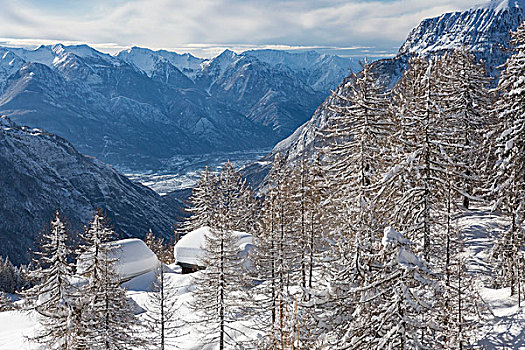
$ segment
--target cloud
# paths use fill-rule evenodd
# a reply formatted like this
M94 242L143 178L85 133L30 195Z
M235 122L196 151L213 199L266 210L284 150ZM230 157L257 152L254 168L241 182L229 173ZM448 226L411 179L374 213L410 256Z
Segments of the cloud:
M377 0L373 1L355 0L264 0L155 0L105 1L51 0L47 1L29 0L16 1L0 0L1 37L17 40L86 42L106 51L113 51L123 47L136 45L154 48L177 49L185 48L194 53L210 55L221 48L289 47L333 48L363 46L380 51L390 51L401 44L410 30L424 18L471 7L482 0L435 0L431 2L418 0Z

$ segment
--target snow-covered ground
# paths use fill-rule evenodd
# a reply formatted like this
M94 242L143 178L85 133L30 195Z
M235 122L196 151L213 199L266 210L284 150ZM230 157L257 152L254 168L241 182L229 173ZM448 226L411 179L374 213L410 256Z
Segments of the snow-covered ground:
M172 191L191 187L195 184L205 166L209 166L212 171L219 170L223 163L229 160L238 168L248 163L258 160L268 153L271 149L257 149L248 151L199 155L182 155L174 157L164 162L162 166L157 169L149 169L141 171L119 168L123 173L134 182L138 182L146 186L151 188L161 195L164 195Z
M192 275L188 274L184 275L176 272L178 268L171 266L171 271L165 273L167 283L173 283L178 289L177 293L178 297L176 305L178 309L177 317L181 319L186 326L179 330L181 335L172 346L166 349L189 350L215 350L219 348L203 344L201 336L203 333L201 328L195 324L198 319L194 312L189 308L192 298ZM0 350L45 350L45 348L39 346L31 343L28 339L34 332L38 324L35 314L26 312L16 311L8 311L4 312L0 312ZM144 310L148 297L149 290L154 278L153 271L142 276L140 276L124 284L128 291L128 295L138 304L137 312L142 312L139 317L144 320L145 316ZM242 324L236 324L235 327L251 337L257 337L256 333L248 329Z
M505 227L506 223L499 217L486 210L476 209L458 219L462 230L471 271L477 276L477 280L484 285L479 291L482 298L490 308L485 325L480 329L477 336L480 349L525 349L525 307L517 308L517 297L511 297L509 288L499 289L490 289L490 269L488 262L492 237ZM206 347L202 344L201 337L202 332L195 323L197 319L195 313L188 307L193 297L192 275L181 275L174 265L165 275L178 289L177 293L178 315L185 325L180 331L183 335L178 339L178 343L168 349L195 350L216 350L213 346ZM32 334L37 324L33 314L16 311L0 312L0 350L11 350L38 349L35 345L29 343L25 337ZM146 274L133 279L125 284L129 295L139 306L137 310L143 309L148 297L148 291L153 279L153 272ZM254 338L260 336L254 331L248 329L249 324L236 324L247 337ZM143 312L139 317L144 318Z

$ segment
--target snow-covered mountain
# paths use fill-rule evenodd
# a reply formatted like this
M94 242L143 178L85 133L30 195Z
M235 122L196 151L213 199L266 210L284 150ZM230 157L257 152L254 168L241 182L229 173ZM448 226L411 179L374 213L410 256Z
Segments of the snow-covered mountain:
M497 67L504 63L508 56L507 46L511 31L515 30L525 18L525 0L493 0L487 3L463 12L447 13L435 18L424 19L417 27L413 29L395 57L374 62L373 67L378 77L386 87L393 87L401 76L410 56L414 54L429 56L441 54L445 51L465 45L480 59L484 62L488 71L492 76L497 77L498 71ZM256 184L262 182L267 172L271 166L271 162L276 153L280 152L292 162L301 157L309 157L314 151L317 140L316 128L323 126L332 114L328 107L336 101L329 95L317 109L309 121L298 128L292 135L278 143L270 153L260 161L249 165L244 169L244 173ZM335 90L340 94L348 87L349 79L344 79Z
M170 236L172 225L176 222L175 213L176 209L167 204L164 199L149 188L133 183L113 168L95 159L81 155L68 141L54 134L48 133L39 129L19 126L6 117L0 117L0 199L0 255L9 257L15 263L27 262L28 252L36 236L52 218L56 209L62 211L71 222L74 229L80 229L82 223L89 221L90 214L96 207L105 209L117 233L122 237L143 237L151 227L158 235Z
M137 47L132 47L132 48L122 51L117 54L117 58L121 59L147 74L150 78L157 70L156 66L160 63L166 62L181 71L186 76L192 80L194 80L197 73L201 71L201 66L207 60L195 57L189 53L181 54L164 50L153 51L149 49Z
M145 164L153 168L159 160L182 154L199 154L269 147L290 134L307 119L332 88L355 67L356 61L310 52L289 54L270 50L254 51L238 55L228 50L213 59L196 58L192 55L134 47L112 56L98 51L86 45L63 46L59 45L41 46L34 50L19 48L0 48L0 113L7 115L20 124L46 129L68 139L82 152L112 164L139 168Z
M337 56L320 54L314 51L300 52L290 52L275 50L252 50L237 54L230 50L226 50L214 58L206 60L196 58L188 54L182 55L165 51L155 51L134 47L128 50L120 52L117 56L143 72L150 77L167 77L162 67L168 64L174 66L194 82L196 88L205 91L228 106L240 112L258 125L270 127L279 140L289 135L300 125L306 121L305 112L314 110L328 94L331 89L335 88L341 79L349 75L351 71L360 71L360 65L358 59L342 58Z
M505 62L507 54L504 50L507 45L510 31L516 29L525 18L525 0L494 0L464 12L447 13L437 17L423 20L417 27L412 30L407 39L400 49L398 56L404 56L414 53L426 55L434 54L464 45L476 53L479 59L484 61L488 70L493 75L497 74L497 67Z

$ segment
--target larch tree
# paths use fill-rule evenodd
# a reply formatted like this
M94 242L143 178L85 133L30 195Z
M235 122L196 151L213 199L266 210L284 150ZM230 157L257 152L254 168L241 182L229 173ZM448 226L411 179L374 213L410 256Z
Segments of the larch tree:
M0 312L8 311L11 310L15 308L14 305L13 301L6 295L8 294L0 290Z
M165 264L169 264L173 262L173 247L170 247L170 245L166 245L163 238L155 236L151 229L150 229L146 235L144 239L145 243L152 252L154 252L157 257L161 262Z
M524 224L525 192L525 82L522 78L525 74L525 23L522 23L512 35L513 52L504 65L497 89L499 96L496 106L496 111L501 132L498 137L496 153L497 157L492 182L492 189L496 199L492 208L500 210L511 219L509 227L502 235L495 244L493 250L493 258L496 264L497 286L510 286L512 296L517 293L521 305L521 283L523 266Z
M290 314L289 306L293 298L289 288L296 283L300 283L301 269L300 253L297 249L301 245L296 242L299 238L293 230L297 221L297 210L298 204L292 194L292 172L283 156L279 152L275 157L269 176L264 202L261 211L258 228L255 232L254 239L256 247L249 257L253 263L252 272L254 280L263 282L254 289L258 296L254 309L257 316L258 327L265 335L260 347L282 349L286 348L286 342L290 333L288 326L287 318Z
M484 317L483 314L486 308L478 292L479 287L475 279L468 269L468 256L465 251L463 239L461 238L459 229L457 231L458 235L453 241L449 270L444 281L443 280L441 291L438 295L436 306L441 309L441 312L437 312L438 318L435 318L436 323L440 325L441 330L436 338L436 342L448 349L460 349L470 348L474 345L473 341L477 332L478 332Z
M31 340L44 345L47 349L78 349L78 336L75 327L71 324L75 321L72 317L75 300L75 294L71 281L73 274L72 267L68 261L71 255L71 250L68 244L69 236L59 212L57 211L54 218L51 222L50 231L43 235L41 247L42 251L37 253L38 259L36 263L37 268L31 272L32 279L36 281L36 285L24 292L28 309L37 311L42 329L33 336Z
M178 308L177 299L178 287L165 276L163 264L155 269L155 279L153 283L151 292L148 295L146 306L147 313L146 318L146 327L151 335L149 340L149 344L153 345L155 349L165 350L170 347L178 344L177 340L182 334L181 329L184 324L181 320L176 317Z
M441 78L443 111L448 115L447 122L456 130L448 140L448 148L451 149L450 159L454 166L454 175L458 178L455 182L456 192L462 196L462 206L468 210L471 199L480 192L475 193L473 189L481 187L482 174L479 172L483 165L484 136L493 122L491 116L491 107L492 97L489 89L491 80L487 75L483 64L464 46L444 56L440 61L444 71Z
M363 71L348 82L345 94L336 96L338 103L330 108L334 113L321 133L327 146L322 150L327 163L326 170L331 178L329 211L337 213L333 224L329 224L331 231L330 263L329 300L324 303L323 321L328 327L328 332L337 339L345 339L351 331L352 314L359 296L355 289L368 283L371 278L374 256L378 248L379 239L377 235L382 225L383 207L379 201L379 191L384 172L388 169L387 159L391 156L387 150L393 127L389 112L389 97L384 87L379 84L370 65L365 65Z
M245 228L246 220L251 220L250 209L246 207L247 196L251 196L251 192L247 187L245 181L230 162L226 162L217 180L217 186L214 192L214 206L211 216L210 233L206 235L203 250L202 263L206 268L194 275L195 291L192 307L200 317L199 321L203 326L204 341L209 344L217 344L220 350L227 348L239 346L240 342L234 336L240 332L231 325L238 320L245 305L244 297L244 290L248 285L243 268L244 259L239 253L238 236L234 231Z
M381 241L382 247L378 254L372 279L356 290L360 295L353 317L351 329L348 336L345 340L349 348L356 349L386 348L409 349L431 347L434 343L433 333L436 327L428 320L423 319L421 315L429 311L432 307L429 291L434 288L434 279L426 263L412 252L413 243L391 228L386 227Z
M192 190L192 193L189 199L190 207L188 210L190 217L185 221L181 230L187 233L204 226L213 226L214 212L216 205L216 199L215 192L218 180L216 175L206 166L202 172L198 181Z
M80 321L81 345L91 349L120 350L144 344L137 332L140 323L134 313L134 306L127 297L126 292L120 285L120 279L116 271L117 248L109 243L114 234L113 230L109 226L102 212L98 209L82 237L83 243L79 250L77 267L80 277L85 278L85 283L80 286L79 291L81 303L77 313Z
M394 165L395 175L390 178L390 184L394 184L394 190L397 194L390 197L392 213L389 218L390 223L404 233L412 241L419 242L426 261L436 253L431 251L440 247L439 241L443 227L452 215L454 171L452 159L455 145L448 142L457 133L441 103L449 96L449 92L443 90L444 65L440 59L427 60L419 57L412 57L409 62L409 66L393 91L393 110L400 125L395 138L399 153L398 162Z

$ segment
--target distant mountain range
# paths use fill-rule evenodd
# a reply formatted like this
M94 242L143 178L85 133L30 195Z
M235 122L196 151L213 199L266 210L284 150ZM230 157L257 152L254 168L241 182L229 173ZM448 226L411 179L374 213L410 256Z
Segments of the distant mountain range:
M172 238L172 226L177 222L176 213L180 207L173 199L166 200L149 188L133 183L114 169L93 158L82 155L65 139L38 129L19 126L6 117L0 117L0 256L8 255L13 263L28 263L28 251L38 233L42 231L54 215L55 210L60 210L70 222L73 229L78 232L89 219L95 208L104 208L119 237L144 237L150 227L157 235Z
M525 0L494 0L483 6L478 6L467 11L461 12L446 13L438 17L426 19L410 32L407 39L400 49L395 58L376 61L372 64L374 70L382 84L389 88L393 87L401 76L411 55L414 54L426 56L438 55L454 48L458 48L464 45L472 51L478 58L484 62L488 73L495 77L499 74L498 67L505 62L509 54L506 50L510 36L510 32L515 30L525 19ZM250 164L243 170L245 175L256 185L260 185L263 181L272 164L273 157L279 152L291 163L301 158L310 158L315 152L315 147L318 143L316 129L323 126L333 114L328 107L336 102L333 96L328 96L315 112L310 120L297 129L292 135L277 144L271 152L260 161ZM343 94L348 77L339 84L336 90L339 94Z
M272 146L289 135L309 118L316 108L342 78L359 69L358 60L320 54L312 51L292 53L273 50L255 50L237 54L228 50L211 59L201 59L191 55L133 47L113 56L98 51L86 45L65 46L41 46L34 50L19 48L0 48L0 113L23 125L42 128L68 139L79 151L111 164L137 168L145 166L153 167L161 160L180 154L201 154L222 151L234 151Z

